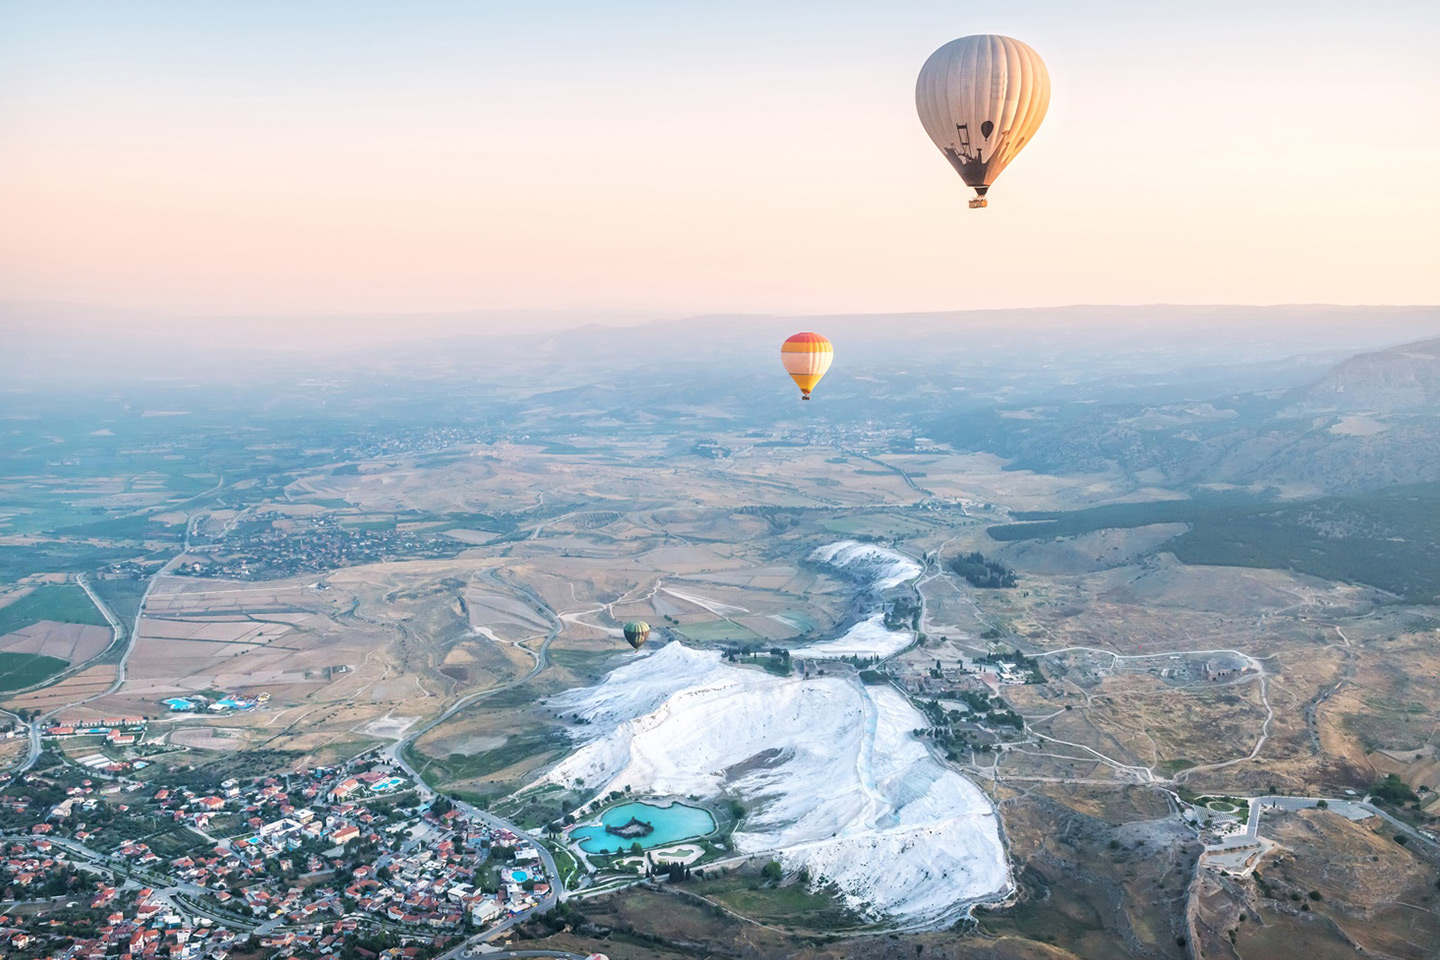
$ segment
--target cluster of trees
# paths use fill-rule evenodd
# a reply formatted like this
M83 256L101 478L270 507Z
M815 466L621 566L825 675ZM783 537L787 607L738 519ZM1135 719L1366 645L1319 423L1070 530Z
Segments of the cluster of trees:
M735 511L741 515L756 516L765 520L769 526L769 533L778 534L798 526L801 522L805 513L816 508L777 507L763 506L744 506Z
M988 559L980 552L975 551L970 553L957 556L950 561L949 565L952 571L975 587L984 588L1015 588L1018 582L1015 572L999 561Z
M361 960L368 957L374 957L387 950L400 948L406 943L398 933L376 928L367 928L343 939L340 949L340 957L344 960Z
M792 671L791 656L790 652L784 648L774 647L767 651L768 656L760 664L770 672L785 676L790 675ZM754 659L763 651L760 647L752 645L744 648L727 647L724 656L727 661L735 662L742 657Z
M90 875L78 871L72 867L67 866L50 870L43 878L33 881L27 886L16 886L7 881L3 889L3 898L8 901L13 901L18 898L31 899L87 895L95 890L96 882Z
M670 883L678 883L691 879L691 871L688 866L677 862L669 862L658 866L652 865L647 871L647 876L652 878L657 877L665 877Z
M713 439L699 439L692 446L692 453L702 457L718 460L730 456L732 451L727 447Z
M900 630L907 628L918 630L922 611L921 605L918 599L909 596L897 598L886 610L884 616L884 624L888 630Z
M727 661L734 662L741 657L755 657L763 652L772 657L786 660L790 659L790 652L784 648L774 647L765 650L757 645L748 645L744 647L726 646L724 656Z
M969 732L956 726L967 718L958 710L946 711L936 699L915 701L932 726L914 730L915 736L932 739L945 750L948 760L959 760L960 751L971 746L983 753L992 749L988 743L974 744ZM1008 726L1019 732L1024 729L1023 717L1008 707L1003 700L979 692L963 691L956 695L973 711L971 719L977 723L983 722L995 726Z
M1388 805L1397 806L1418 800L1417 794L1397 775L1391 772L1382 780L1371 785L1369 792L1374 801Z

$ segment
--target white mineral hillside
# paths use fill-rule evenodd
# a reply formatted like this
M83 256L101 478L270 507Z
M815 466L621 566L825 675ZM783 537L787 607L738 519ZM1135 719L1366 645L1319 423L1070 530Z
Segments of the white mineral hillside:
M913 560L893 550L872 544L846 540L819 547L811 553L810 560L834 567L849 577L877 591L893 588L917 577L923 572L921 566ZM793 655L816 658L839 658L851 655L887 657L905 648L913 640L910 632L890 630L884 624L883 612L877 612L855 624L839 637L793 650Z
M889 630L885 625L883 612L878 612L857 623L839 637L795 649L791 654L802 657L837 659L851 655L887 657L903 649L911 643L912 637L908 631Z
M875 544L844 540L817 548L809 555L812 561L831 565L851 577L868 583L878 590L889 589L919 576L923 571L916 561L895 551Z
M902 695L888 686L867 687L839 677L785 678L724 663L718 652L697 651L674 642L609 674L597 687L569 691L551 701L559 712L587 717L591 724L573 728L581 746L543 780L574 787L579 779L598 796L628 787L638 794L707 796L738 795L749 811L733 838L740 853L771 853L789 869L808 868L815 883L833 882L854 909L919 925L945 925L971 902L1007 888L1007 868L993 807L977 787L934 759L910 733L926 721Z

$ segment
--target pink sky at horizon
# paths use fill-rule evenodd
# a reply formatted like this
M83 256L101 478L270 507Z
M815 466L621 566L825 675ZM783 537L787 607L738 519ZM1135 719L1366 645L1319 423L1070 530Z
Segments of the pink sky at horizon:
M796 12L772 16L759 6L663 13L643 4L619 26L572 22L558 36L517 8L488 20L466 5L432 4L412 23L397 4L331 8L343 25L266 4L243 27L193 14L160 23L168 5L150 2L121 29L104 21L75 33L53 13L0 5L0 230L0 300L87 302L131 309L212 314L495 310L588 311L647 316L727 312L842 312L950 310L1091 303L1440 303L1440 71L1429 52L1440 37L1440 16L1421 4L1394 4L1360 30L1337 5L1313 11L1300 32L1281 3L1236 37L1194 14L1144 17L1136 4L1111 3L1112 23L1078 20L1039 0L980 23L919 1L907 17L880 16L875 5L840 4L818 33ZM1004 31L1029 41L1048 62L1056 91L1045 126L993 189L989 210L966 210L967 191L924 135L913 109L914 75L930 50L961 32Z

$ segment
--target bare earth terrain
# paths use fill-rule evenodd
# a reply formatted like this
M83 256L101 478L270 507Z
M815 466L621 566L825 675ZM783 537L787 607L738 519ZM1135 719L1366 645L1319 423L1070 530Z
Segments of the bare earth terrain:
M398 455L299 473L257 504L189 513L193 543L151 581L117 691L62 712L61 718L144 715L167 763L216 763L262 750L296 769L377 748L397 749L439 790L489 804L537 830L593 799L582 790L517 793L570 753L582 719L550 708L554 694L589 685L634 656L619 635L625 620L648 620L652 642L785 656L784 669L855 678L864 665L926 712L925 750L981 787L1000 814L1012 886L951 930L863 927L843 937L807 925L806 917L838 908L830 892L791 873L776 885L738 857L701 883L595 894L580 881L567 928L529 945L623 957L1245 957L1433 957L1440 934L1434 849L1420 838L1401 846L1388 826L1311 809L1274 816L1259 827L1267 845L1237 876L1201 860L1218 819L1196 797L1364 795L1374 781L1393 772L1419 793L1417 817L1440 804L1435 611L1365 588L1273 569L1184 565L1166 547L1185 525L1161 524L999 544L985 530L1020 511L1180 496L1106 471L1062 477L1012 469L992 454L857 452L854 440L818 439L795 445L720 433L721 458L649 437L598 444L576 435L558 449L517 441L464 445L438 461ZM224 563L240 530L283 537L327 516L340 528L384 527L443 539L446 556L377 558L273 578L188 575L187 562ZM913 563L920 575L879 595L812 559L814 549L845 539L880 544ZM787 653L837 636L878 609L895 617L905 647L879 665L826 661ZM107 628L40 624L0 638L0 649L85 659L108 644ZM117 674L108 663L7 702L7 708L47 711L105 692ZM946 566L969 550L1003 561L1019 576L1016 588L977 589ZM193 694L261 698L254 708L175 714L161 701ZM977 663L1019 658L1034 661L1032 682L980 681Z

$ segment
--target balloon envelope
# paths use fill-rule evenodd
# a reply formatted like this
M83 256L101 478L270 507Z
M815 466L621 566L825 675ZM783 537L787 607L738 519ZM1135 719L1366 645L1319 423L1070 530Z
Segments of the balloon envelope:
M829 368L833 359L833 347L830 341L822 335L811 332L801 332L790 337L782 344L782 363L801 391L802 399L808 400L811 392Z
M996 35L975 35L956 39L934 51L921 69L916 88L917 111L928 135L968 185L976 189L977 197L970 206L984 206L986 192L999 174L1029 142L1045 117L1050 97L1050 79L1044 63L1031 47L1013 38Z
M645 621L632 621L624 624L623 629L625 639L633 648L638 650L646 641L650 632L650 626Z

